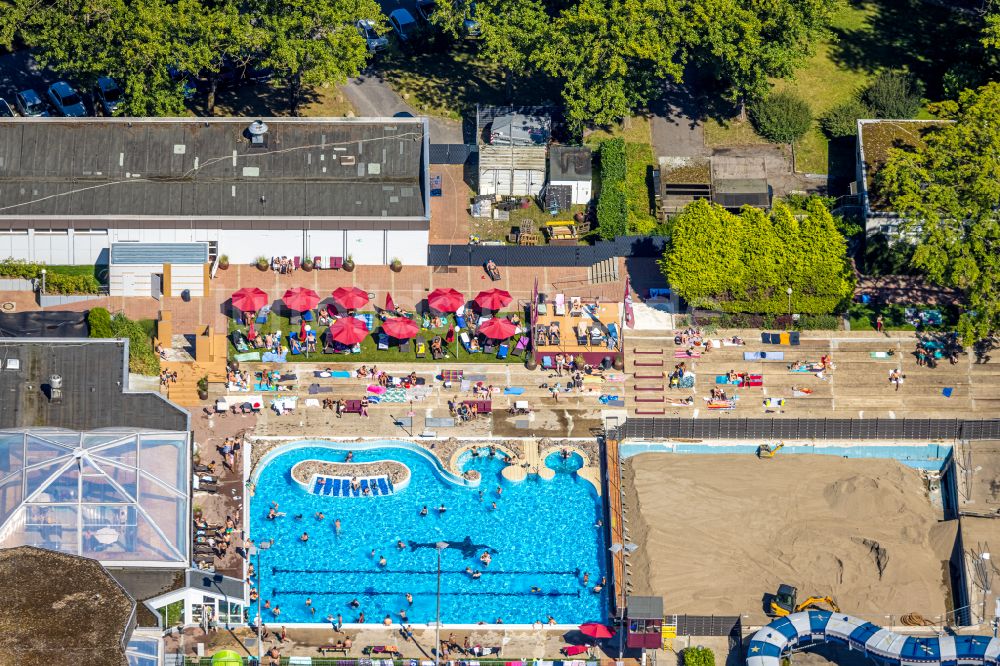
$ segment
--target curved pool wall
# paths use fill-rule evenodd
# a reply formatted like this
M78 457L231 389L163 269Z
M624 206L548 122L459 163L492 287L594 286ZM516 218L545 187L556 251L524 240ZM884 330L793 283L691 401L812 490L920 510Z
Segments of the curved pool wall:
M400 448L418 454L434 467L442 480L466 487L479 487L480 479L466 479L445 469L438 457L430 452L424 447L414 443L400 440L366 441L302 440L281 445L267 452L259 461L250 476L250 481L255 485L264 468L277 457L302 448L322 448L337 451L367 451L375 449Z
M458 469L480 471L482 488L442 468L434 453L409 442L340 442L313 440L291 442L265 454L253 473L257 493L248 508L250 531L256 542L276 538L274 546L263 552L257 580L263 601L269 599L283 611L278 619L264 609L264 622L309 626L325 623L327 615L342 615L344 624L353 625L358 619L349 602L357 597L369 625L380 623L387 612L398 628L401 608L408 608L407 622L417 625L434 623L437 541L449 541L449 547L442 551L442 623L455 627L492 625L499 616L504 622L496 628L526 627L551 615L562 628L607 619L609 585L597 595L589 589L608 572L606 536L596 524L603 516L603 506L591 483L570 470L557 470L552 481L534 477L514 485L501 479L502 460L482 456ZM411 468L411 486L396 494L361 502L305 493L290 478L290 468L301 459L337 459L344 450L354 450L356 463L391 458ZM272 522L265 518L272 499L286 516ZM478 556L484 546L494 552L492 564L483 567ZM478 580L466 575L466 566L484 574ZM445 515L434 510L441 500L449 507ZM342 519L342 533L335 535L333 520ZM419 517L420 506L429 505L429 516ZM317 612L313 615L304 603L308 596ZM406 605L405 592L414 594L413 606ZM582 571L590 574L589 586L582 584ZM310 533L308 543L298 541L303 531ZM388 564L381 568L376 560L383 554ZM326 516L321 522L313 516L320 509Z
M942 471L949 465L953 447L947 444L937 443L905 445L887 444L871 444L867 445L826 443L822 444L788 443L777 455L781 456L802 454L827 455L850 458L872 458L895 459L907 466L922 470ZM690 454L731 454L754 455L760 442L773 443L778 440L761 440L737 444L731 441L709 442L625 442L620 445L620 457L625 458L647 452Z
M747 651L746 666L780 666L785 651L818 643L830 643L859 651L876 662L888 666L1000 666L1000 639L989 636L949 635L922 637L902 635L856 617L828 611L809 610L792 614L774 621L760 629L751 637Z

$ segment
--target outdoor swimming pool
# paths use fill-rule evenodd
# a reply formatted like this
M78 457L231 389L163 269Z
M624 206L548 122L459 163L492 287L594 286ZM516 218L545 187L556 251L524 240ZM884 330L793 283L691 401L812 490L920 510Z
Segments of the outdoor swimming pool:
M437 578L437 542L451 542L441 553L441 620L448 624L494 623L500 617L505 624L543 622L551 615L560 625L605 620L608 589L596 594L590 590L607 573L604 530L594 526L602 517L601 501L592 485L574 473L583 462L575 453L567 461L552 453L545 462L557 473L549 482L531 474L524 483L502 481L503 460L489 457L485 446L477 459L467 452L458 459L462 470L477 470L483 477L479 488L465 487L444 478L435 464L403 443L381 442L376 449L353 449L355 463L394 459L412 471L408 485L385 497L338 497L309 494L291 479L290 471L294 464L307 459L342 462L350 445L312 442L275 456L260 472L251 506L251 533L257 543L274 537L276 543L261 555L260 596L282 611L277 619L268 611L261 612L266 623L325 622L328 615L342 615L344 623L356 622L361 611L368 623L380 623L388 613L396 625L404 608L410 623L434 622ZM284 517L267 519L271 501L278 502ZM489 567L481 564L480 555L488 547L493 554ZM483 574L476 580L466 572L467 566ZM334 529L334 520L342 521L339 536ZM589 587L583 586L583 573L589 573ZM413 594L413 605L407 604L405 593ZM301 533L308 532L308 542L300 542ZM317 511L325 514L323 521L314 517ZM442 515L437 509L443 503L447 509ZM311 596L313 612L305 603ZM419 515L425 505L429 515ZM384 555L385 567L377 561Z

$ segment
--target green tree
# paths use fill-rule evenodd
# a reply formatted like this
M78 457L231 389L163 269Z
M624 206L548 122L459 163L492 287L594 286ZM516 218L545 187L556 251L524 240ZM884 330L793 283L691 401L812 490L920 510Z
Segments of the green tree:
M852 98L828 110L820 119L819 124L825 135L832 139L857 136L857 121L861 119L872 118L872 111L862 102L856 98Z
M226 61L239 68L246 67L255 54L254 45L263 43L267 37L257 25L256 16L241 10L241 4L235 0L222 0L219 4L209 7L194 18L189 27L190 33L185 40L190 46L191 71L205 73L207 77L206 109L210 114L214 112L220 70Z
M861 92L861 99L879 118L902 119L907 119L915 117L919 111L922 103L923 87L915 76L906 72L890 71L883 71Z
M695 201L673 220L670 245L660 264L670 285L684 299L697 306L710 307L732 312L779 314L787 310L787 288L792 288L793 311L810 314L824 314L835 311L853 291L853 279L846 256L846 243L821 199L813 199L806 203L805 214L797 217L784 203L776 202L771 214L746 206L738 216L704 200Z
M797 95L789 91L781 91L770 95L754 103L751 107L751 118L758 133L770 141L777 143L793 143L801 138L810 129L812 122L812 114L807 102Z
M384 20L375 0L264 0L258 24L267 38L263 48L262 65L274 69L279 79L285 84L292 114L297 115L304 91L315 86L340 84L359 73L370 57L365 42L353 25L358 18L368 18L380 23Z
M912 151L892 150L888 161L877 176L879 186L889 199L892 209L904 217L904 228L919 239L911 262L937 283L964 290L966 311L959 320L959 331L967 343L988 337L1000 329L1000 295L995 288L1000 282L1000 116L1000 84L994 82L974 91L964 91L956 104L940 106L955 122L935 127L926 133L924 146Z
M183 115L185 111L182 86L169 77L168 66L197 71L188 39L194 22L205 10L197 0L138 0L132 3L121 0L54 0L35 7L27 16L19 32L27 44L36 48L36 56L40 64L69 77L83 88L88 88L101 76L112 76L121 83L124 94L118 113L135 116Z
M843 0L690 0L690 9L685 12L692 24L692 35L697 41L695 60L713 73L726 89L726 98L740 106L741 114L746 105L764 98L771 88L771 79L789 77L813 51L815 43L829 33L832 18L843 5Z

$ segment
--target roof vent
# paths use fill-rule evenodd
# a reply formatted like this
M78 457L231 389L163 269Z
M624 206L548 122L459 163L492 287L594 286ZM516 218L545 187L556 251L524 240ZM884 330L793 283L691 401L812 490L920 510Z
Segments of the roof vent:
M15 358L9 358L6 362L6 369L16 371L20 369L20 360Z
M60 403L62 400L62 395L63 380L61 376L57 374L52 374L49 378L49 401L55 403Z
M255 120L248 126L247 131L252 145L257 146L266 146L266 136L268 129L268 125L261 120Z

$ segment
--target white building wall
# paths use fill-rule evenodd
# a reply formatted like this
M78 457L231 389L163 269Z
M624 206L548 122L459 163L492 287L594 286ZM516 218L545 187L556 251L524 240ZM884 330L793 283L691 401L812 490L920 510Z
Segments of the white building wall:
M557 186L570 186L572 189L572 204L586 204L590 201L592 194L590 181L552 181L550 185Z
M72 264L83 265L102 263L109 263L108 253L110 249L109 234L107 230L99 231L71 231Z
M382 231L347 231L346 236L347 241L345 254L350 256L356 264L365 265L384 265L388 263L386 247L386 233Z
M179 297L184 290L188 290L191 296L199 297L204 295L204 265L178 264L171 264L171 291L170 296Z
M12 258L26 260L31 259L31 238L28 231L8 231L0 232L0 259Z
M68 231L34 231L34 255L32 259L37 262L56 265L65 265L71 263L70 238Z
M151 264L147 265L111 265L109 271L109 295L114 296L150 296L152 292L152 274L163 272L163 264Z
M483 195L493 195L536 196L540 193L545 181L545 172L527 169L487 169L480 172L479 193Z
M219 234L219 253L227 255L231 263L249 264L253 262L260 256L265 256L269 259L275 256L286 256L290 258L297 256L303 256L304 247L303 240L304 233L299 230L253 230L221 230Z
M388 261L397 258L405 265L412 266L422 266L427 265L427 247L429 240L429 231L421 230L419 231L396 231L388 232L387 239Z
M327 269L331 257L346 258L345 250L346 232L342 230L312 230L307 232L307 254L311 259L319 255L322 259L322 266Z

